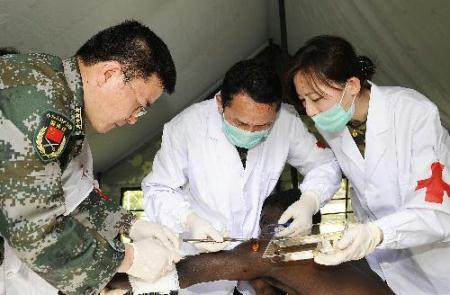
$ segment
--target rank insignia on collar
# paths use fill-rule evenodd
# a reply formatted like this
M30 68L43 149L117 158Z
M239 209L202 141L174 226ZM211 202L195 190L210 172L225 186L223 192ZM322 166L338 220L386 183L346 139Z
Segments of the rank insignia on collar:
M74 128L73 122L63 115L53 111L47 111L41 116L39 125L34 136L34 147L40 159L44 162L49 162L57 158L61 155L65 148Z

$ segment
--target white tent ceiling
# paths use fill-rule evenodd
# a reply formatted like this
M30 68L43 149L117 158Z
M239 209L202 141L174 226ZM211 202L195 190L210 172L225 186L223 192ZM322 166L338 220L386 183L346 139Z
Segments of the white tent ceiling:
M170 97L164 95L137 125L119 129L105 135L90 134L89 139L93 150L96 171L105 171L120 160L160 133L163 124L188 105L202 98L218 86L225 71L235 62L248 57L263 47L271 37L279 44L280 36L277 0L107 0L58 1L46 0L0 0L0 46L14 46L23 52L36 51L52 53L64 57L71 56L86 39L101 29L130 18L142 21L163 38L171 50L175 60L178 74L176 93ZM414 88L428 95L440 108L442 118L446 126L450 126L450 90L450 6L448 0L322 0L318 1L302 0L286 0L287 33L289 48L291 55L307 39L318 34L338 34L350 40L359 52L374 58L379 68L374 82L385 85L400 85Z

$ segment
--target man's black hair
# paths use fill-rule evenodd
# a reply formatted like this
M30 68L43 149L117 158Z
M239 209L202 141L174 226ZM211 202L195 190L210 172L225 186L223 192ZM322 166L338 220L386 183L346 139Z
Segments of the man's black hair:
M276 73L270 69L270 67L252 60L245 60L237 63L226 72L221 91L223 108L230 105L235 94L244 93L252 98L256 102L270 105L275 104L278 109L280 105L282 97L282 89L280 79Z
M134 20L128 20L115 26L113 26L99 32L88 40L76 53L83 63L89 66L104 61L109 61L113 60L118 62L123 66L125 78L129 80L136 78L147 78L155 73L161 81L166 92L171 93L174 91L176 80L176 72L175 65L169 50L164 42L152 31L146 26Z

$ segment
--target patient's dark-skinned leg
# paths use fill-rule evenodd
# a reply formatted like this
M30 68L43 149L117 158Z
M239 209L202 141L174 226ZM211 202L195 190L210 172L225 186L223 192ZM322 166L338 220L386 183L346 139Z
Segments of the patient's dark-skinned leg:
M250 285L252 286L258 295L285 295L286 293L270 284L265 280L260 278L249 281Z
M198 255L187 257L178 262L176 266L178 273L180 287L185 288L197 283L219 280L251 280L262 276L274 263L265 259L261 259L261 253L250 251L250 242L246 242L231 250L212 253L205 253Z
M253 253L250 249L250 242L245 242L232 250L213 253L208 253L187 257L177 264L180 287L185 288L197 283L218 280L251 280L257 278L262 278L271 284L291 294L378 294L392 294L380 279L376 280L366 275L352 266L351 263L345 263L335 267L327 267L316 264L311 260L305 260L275 263L262 258L262 251ZM261 250L265 248L267 241L262 241Z
M262 278L272 285L290 294L346 294L382 294L393 294L379 278L370 276L352 266L352 263L347 263L334 267L327 267L316 264L311 260L305 260L274 263L267 259L262 259L262 251L253 253L250 249L250 242L246 242L232 250L213 253L206 253L194 256L189 256L183 259L176 265L181 289L197 283L219 280L251 280L257 278ZM268 241L262 241L262 250Z
M180 285L183 289L197 283L219 280L249 280L260 278L290 294L307 294L359 294L393 294L380 278L369 269L362 269L354 266L352 262L333 267L327 267L316 264L311 260L306 260L274 263L267 259L262 259L262 254L268 243L268 239L262 239L259 252L251 252L250 247L250 242L243 243L232 250L213 253L207 253L186 257L176 264ZM276 203L265 207L261 215L261 228L265 228L266 224L275 223L279 217L289 204L285 204L283 208L279 208ZM272 200L284 200L281 195Z

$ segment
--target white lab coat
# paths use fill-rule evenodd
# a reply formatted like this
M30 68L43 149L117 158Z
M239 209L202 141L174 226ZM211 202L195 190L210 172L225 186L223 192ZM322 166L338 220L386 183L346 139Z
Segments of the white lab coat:
M8 244L5 240L5 258L2 265L0 267L0 295L21 295L25 294L34 295L54 295L58 294L58 290L56 289L34 272L25 264L21 262L12 248Z
M5 240L5 257L4 262L0 267L0 295L20 295L24 294L37 295L46 295L57 294L58 290L52 286L34 272L25 264L21 262L12 249ZM94 187L98 185L93 176L93 162L92 155L87 140L84 140L81 153L69 163L63 174L61 179L65 198L66 211L63 215L68 215L87 197Z
M398 87L379 87L372 84L367 122L365 157L362 157L347 128L339 134L322 133L338 160L344 175L348 177L353 188L352 195L352 204L358 221L362 223L373 222L383 230L384 240L374 253L366 257L372 269L387 282L396 294L450 294L450 195L444 193L443 203L431 203L425 201L425 189L415 190L418 180L429 178L431 174L431 163L438 161L445 166L443 176L445 182L450 183L450 140L447 132L441 125L437 108L424 96L414 90Z
M152 172L144 178L142 185L145 211L148 216L177 232L183 232L183 226L180 219L190 209L203 218L207 220L218 230L226 230L231 237L256 237L259 233L259 220L263 202L275 187L286 162L297 168L305 177L300 187L302 191L315 190L321 197L322 203L327 201L338 189L341 178L341 172L331 151L318 147L316 139L309 133L292 106L283 103L270 133L266 140L249 150L245 170L242 164L236 148L227 139L222 131L222 114L219 112L215 98L195 104L186 109L164 126L161 148L155 156ZM204 293L200 289L194 292ZM227 294L226 290L219 294Z

